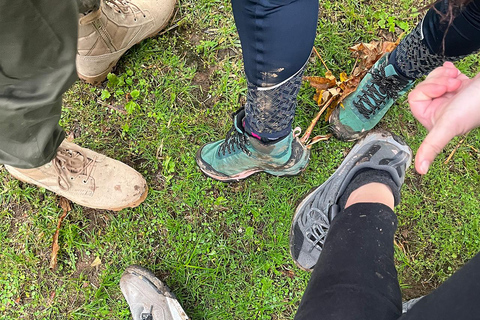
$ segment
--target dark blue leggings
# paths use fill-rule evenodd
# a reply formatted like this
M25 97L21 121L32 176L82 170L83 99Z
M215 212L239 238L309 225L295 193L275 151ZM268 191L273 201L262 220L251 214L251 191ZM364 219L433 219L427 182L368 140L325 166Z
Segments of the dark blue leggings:
M295 74L306 62L311 52L315 36L318 14L318 0L232 0L233 11L237 28L241 39L246 76L249 82L258 87L266 87L278 84ZM442 21L439 14L433 9L429 10L423 22L423 29L425 40L432 53L453 57L471 54L480 49L480 0L474 0L461 11L453 21L451 26L447 29L448 22ZM436 4L436 9L441 12L445 12L449 2L443 1ZM443 41L445 45L445 50L443 53Z
M311 52L315 37L319 5L318 0L231 0L237 29L241 40L246 75L249 82L258 87L269 87L280 83L294 75L306 62Z

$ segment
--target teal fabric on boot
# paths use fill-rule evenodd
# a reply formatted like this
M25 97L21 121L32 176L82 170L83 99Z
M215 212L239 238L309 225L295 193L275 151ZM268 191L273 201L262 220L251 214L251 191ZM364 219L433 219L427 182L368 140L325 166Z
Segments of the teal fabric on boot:
M225 182L238 181L247 177L257 172L265 172L277 176L289 176L298 174L305 169L309 161L310 151L292 132L286 137L277 141L265 143L247 134L243 127L243 119L246 114L243 107L234 116L234 124L228 133L225 139L206 144L197 152L196 159L198 166L205 174L214 179Z
M369 130L375 127L383 117L399 96L403 95L414 85L414 80L408 79L397 73L393 65L388 63L388 53L378 60L361 81L356 91L349 95L342 103L342 105L336 108L330 117L329 122L331 126L331 130L338 139L345 140L355 140L360 138Z

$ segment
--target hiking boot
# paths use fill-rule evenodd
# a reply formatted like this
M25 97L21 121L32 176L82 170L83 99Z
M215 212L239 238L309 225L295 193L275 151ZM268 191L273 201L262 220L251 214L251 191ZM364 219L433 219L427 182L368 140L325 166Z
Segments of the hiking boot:
M142 203L147 196L148 190L146 182L140 174L130 167L118 161L64 140L58 148L56 157L48 163L40 167L31 169L20 169L5 165L10 174L19 180L42 187L85 207L117 211L129 207L135 207Z
M197 152L196 157L197 164L205 174L214 179L225 182L234 181L238 181L258 172L265 172L277 176L287 176L296 175L303 171L307 165L309 160L310 152L306 147L293 132L284 138L273 142L264 142L247 134L244 129L243 124L243 120L246 112L243 107L233 115L234 124L228 133L225 139L210 143L205 145Z
M129 305L132 314L133 320L190 320L182 308L174 294L170 292L169 288L158 279L153 273L146 269L136 265L132 265L127 268L120 279L120 287L123 294Z
M79 25L78 49L76 61L77 71L79 77L89 83L94 84L102 82L120 58L129 48L147 38L155 35L166 26L173 13L176 0L102 0L98 10L85 14L80 14Z
M355 92L351 93L332 113L329 119L332 133L340 140L355 140L361 138L365 132L374 128L397 99L400 96L404 95L413 85L415 81L404 77L397 73L393 65L388 62L389 55L387 54L378 60L361 81Z
M306 271L312 271L321 253L331 223L340 209L339 200L349 184L355 176L369 169L374 169L374 171L387 176L391 183L390 187L395 197L395 205L399 203L400 190L405 178L405 172L411 163L412 153L410 149L400 138L385 131L377 131L369 134L355 145L340 166L328 180L308 194L298 206L294 215L290 231L290 252L297 266Z

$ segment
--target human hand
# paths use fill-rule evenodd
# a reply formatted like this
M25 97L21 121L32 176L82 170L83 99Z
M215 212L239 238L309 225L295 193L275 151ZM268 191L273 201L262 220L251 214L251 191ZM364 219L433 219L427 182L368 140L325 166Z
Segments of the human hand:
M429 132L416 153L415 164L416 171L421 174L427 173L429 167L435 158L453 137L464 134L473 129L480 126L480 78L478 74L473 80L463 74L450 62L445 62L443 66L436 69L430 73L424 81L417 85L415 89L410 92L408 99L412 113Z

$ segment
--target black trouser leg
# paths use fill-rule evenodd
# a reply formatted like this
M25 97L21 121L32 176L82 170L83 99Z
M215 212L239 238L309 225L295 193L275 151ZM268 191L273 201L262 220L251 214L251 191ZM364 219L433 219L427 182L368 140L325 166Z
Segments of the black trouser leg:
M321 255L310 280L295 318L297 320L311 320L315 319L328 320L394 320L401 316L401 295L394 263L393 239L397 224L397 219L393 211L385 205L372 203L364 203L351 206L338 214L332 223Z
M404 320L476 320L480 319L480 256L478 253L474 258L452 276L435 291L419 300L405 315L399 319Z

